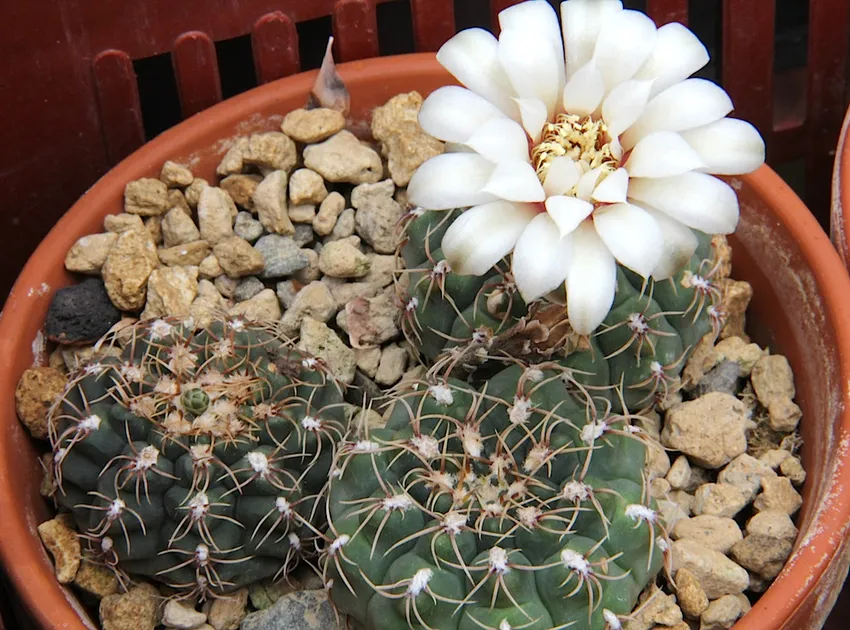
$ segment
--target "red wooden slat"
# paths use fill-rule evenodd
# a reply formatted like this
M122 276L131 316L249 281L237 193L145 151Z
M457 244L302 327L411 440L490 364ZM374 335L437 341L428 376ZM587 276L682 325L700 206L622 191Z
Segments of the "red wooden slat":
M180 35L174 43L173 62L183 118L186 118L199 112L222 100L222 94L214 42L206 33L192 31Z
M420 52L431 51L436 51L455 33L454 12L454 0L411 0L411 4L416 50Z
M379 56L379 50L376 9L374 0L339 0L333 10L333 27L336 50L335 59L339 62L343 62Z
M523 0L490 0L492 21L492 28L494 33L498 34L500 30L499 25L498 15L501 11L522 1Z
M806 186L809 206L820 220L828 215L832 167L837 139L841 127L846 105L848 37L848 24L850 20L850 3L846 0L810 0L809 13L807 109L807 132L808 146L800 147L807 151Z
M275 12L263 16L255 23L252 33L252 47L255 66L258 82L261 84L299 72L300 67L300 59L298 45L298 34L294 23L290 17L280 12Z
M768 142L773 128L773 77L775 0L723 0L723 28L722 83L735 105L735 116L745 119L755 125Z
M131 60L125 52L117 50L106 50L97 55L93 61L92 67L99 112L100 124L109 162L115 164L143 144L145 138L136 77Z
M657 26L661 26L670 22L678 22L687 25L688 21L688 0L647 0L647 13L655 22Z

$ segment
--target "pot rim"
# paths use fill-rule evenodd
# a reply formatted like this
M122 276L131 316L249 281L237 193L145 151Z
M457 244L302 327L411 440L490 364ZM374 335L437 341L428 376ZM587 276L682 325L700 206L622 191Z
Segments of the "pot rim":
M221 127L234 127L254 111L273 108L280 90L308 93L318 71L314 70L271 82L226 100L182 122L149 141L106 173L66 212L31 255L11 291L0 317L0 382L17 382L18 376L9 358L19 323L28 317L29 306L44 295L40 294L42 259L64 259L66 235L79 233L87 208L101 206L131 179L129 171L158 169L163 162L174 157L174 145L184 145L186 137L202 137ZM838 491L850 482L850 460L843 458L831 472L829 500L818 506L804 545L798 541L792 556L793 565L763 594L750 613L736 623L736 630L777 629L800 607L840 551L850 520L850 493ZM796 241L823 297L827 318L834 323L839 361L840 382L850 382L850 308L843 308L850 293L850 278L825 232L797 195L772 169L765 165L743 178L773 210L777 222L783 224ZM17 592L38 624L46 628L86 628L82 619L71 619L74 600L65 596L52 571L44 571L44 551L33 524L19 517L6 500L0 514L0 558ZM382 77L404 75L436 76L444 72L433 53L418 53L361 60L342 64L337 68L344 81L356 78L378 80ZM850 389L841 392L839 432L834 442L846 446L850 441ZM14 474L3 452L15 445L0 443L0 498L13 496ZM1 421L18 423L13 402L6 401L6 419ZM850 159L843 173L850 183Z
M832 177L830 219L830 237L845 266L850 262L850 244L847 239L850 232L850 202L850 149L847 145L850 141L850 109L848 107L842 126L836 148Z

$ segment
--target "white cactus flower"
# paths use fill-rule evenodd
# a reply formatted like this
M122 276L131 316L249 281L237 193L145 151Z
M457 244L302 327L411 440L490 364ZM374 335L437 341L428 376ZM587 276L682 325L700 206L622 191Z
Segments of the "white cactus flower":
M441 248L453 271L463 275L482 275L511 251L514 279L525 301L538 299L565 285L568 316L576 332L589 335L607 315L615 295L617 262L646 278L665 279L677 272L698 247L692 229L712 234L729 234L736 228L739 212L734 189L711 174L733 175L753 171L764 162L764 142L752 124L726 117L734 107L725 91L709 81L690 77L710 60L705 48L687 28L675 22L658 28L643 12L624 10L619 0L566 0L560 4L562 23L546 0L527 0L499 13L500 38L478 28L461 31L441 48L436 59L466 87L446 86L435 91L424 101L419 120L426 132L447 142L448 152L424 162L411 179L407 194L411 204L433 210L467 208L445 233Z

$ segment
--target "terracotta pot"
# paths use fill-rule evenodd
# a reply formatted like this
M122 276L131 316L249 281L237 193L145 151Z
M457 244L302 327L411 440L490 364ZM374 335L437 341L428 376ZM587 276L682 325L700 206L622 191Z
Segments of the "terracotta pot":
M833 172L831 214L830 228L832 240L846 266L850 260L850 207L850 145L850 108L844 121L837 146Z
M804 491L804 508L797 521L801 533L794 554L783 573L735 628L749 630L820 628L847 572L846 535L850 520L847 450L850 445L850 372L850 280L824 232L792 190L768 167L751 175L730 180L741 198L741 225L733 240L735 277L752 282L755 292L750 321L751 337L788 357L796 374L798 399L804 413L804 461L809 474ZM64 255L79 236L101 231L104 215L121 212L124 184L143 176L155 176L166 159L190 162L196 175L210 180L230 137L278 127L281 115L304 104L315 74L309 73L277 81L217 105L159 136L113 169L86 193L51 231L27 264L9 297L0 325L0 381L3 411L0 421L0 547L4 564L23 601L43 628L83 628L87 622L74 596L55 581L51 563L34 529L51 514L38 492L41 471L37 459L37 449L15 417L13 390L22 372L43 356L40 328L54 290L74 281L63 269ZM413 90L426 94L451 80L431 53L350 63L341 66L341 74L352 94L352 118L360 130L366 131L371 109L398 93Z

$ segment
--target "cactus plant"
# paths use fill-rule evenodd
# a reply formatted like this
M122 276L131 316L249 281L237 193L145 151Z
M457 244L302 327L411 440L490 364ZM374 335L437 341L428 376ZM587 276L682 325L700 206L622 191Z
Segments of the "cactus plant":
M363 627L376 630L514 628L541 629L575 627L599 629L612 618L630 613L640 592L662 566L663 537L645 475L648 439L632 423L634 416L613 413L608 403L599 414L589 391L572 377L573 371L559 361L529 366L516 362L493 376L478 390L458 380L423 381L392 398L386 426L340 447L332 475L327 506L329 529L322 567L335 605Z
M401 297L405 305L402 325L409 340L437 370L446 366L483 362L488 358L514 356L527 360L541 357L541 344L545 349L543 358L565 357L576 370L576 378L588 385L619 385L628 409L645 409L677 388L680 375L688 357L701 338L712 330L717 333L723 321L719 290L713 281L718 269L710 236L696 232L699 247L678 273L666 280L645 282L640 276L619 265L616 298L602 325L584 340L571 332L563 307L541 301L526 305L517 292L504 261L497 263L490 274L463 276L453 273L438 247L443 234L460 214L457 210L445 212L414 210L408 217L400 253L410 278ZM528 323L541 321L554 312L561 317L549 322L543 339L538 341L528 329ZM619 399L611 399L619 411Z
M327 475L344 427L341 389L320 363L283 342L273 329L234 318L218 320L198 331L190 321L148 320L113 334L99 345L105 356L78 369L49 416L57 503L73 512L77 524L92 553L125 580L128 575L146 576L176 588L180 596L214 596L268 576L281 575L313 551L319 533Z

